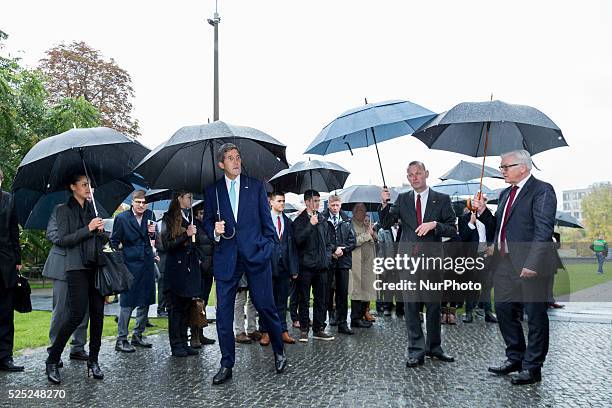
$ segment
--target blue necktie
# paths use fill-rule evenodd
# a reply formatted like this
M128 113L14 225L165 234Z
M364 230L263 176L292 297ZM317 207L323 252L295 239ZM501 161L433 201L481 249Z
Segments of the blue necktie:
M235 186L236 182L235 180L231 181L231 182L229 194L230 201L233 213L236 214L236 195Z

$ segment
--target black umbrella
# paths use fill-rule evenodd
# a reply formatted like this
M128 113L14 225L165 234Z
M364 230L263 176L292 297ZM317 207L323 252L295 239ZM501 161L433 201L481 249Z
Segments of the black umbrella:
M329 192L343 188L344 184L350 173L349 171L334 163L321 160L300 161L287 169L282 170L271 178L268 182L277 190L299 194L303 194L306 190L313 189L322 192Z
M44 193L49 193L65 189L71 175L77 172L84 172L90 180L92 186L97 187L128 176L139 161L149 152L147 148L134 139L110 128L99 127L93 128L72 129L61 134L44 139L36 144L26 155L19 166L13 185L14 192L21 188Z
M242 160L242 169L245 174L260 180L266 180L288 166L285 154L286 146L264 132L248 127L231 125L221 121L216 121L210 124L182 127L172 137L149 153L138 165L135 171L144 177L152 188L161 189L165 188L195 192L202 192L207 185L211 184L224 173L217 164L216 154L219 147L225 143L233 143L240 149Z
M448 171L438 179L442 180L452 179L462 181L469 181L480 177L482 170L482 165L461 160L458 164ZM488 166L484 166L484 177L503 179L500 171Z
M16 207L18 220L21 226L25 229L37 229L41 230L47 228L48 221L54 208L59 204L66 203L71 195L68 190L58 191L46 194L39 191L32 190L25 188L20 188L14 191L15 201L20 204ZM102 218L110 218L128 195L134 190L132 184L122 180L115 180L95 188L95 199L98 215Z
M145 195L145 201L148 203L152 203L167 200L171 200L177 192L176 190L168 189L153 189L147 191ZM203 200L203 194L193 194L193 200Z
M542 112L530 106L509 104L501 101L491 101L489 102L467 102L458 104L450 110L438 115L415 131L412 135L424 143L430 148L460 153L476 157L483 157L483 161L480 178L481 185L484 174L486 155L498 155L515 150L522 149L526 150L533 155L543 151L567 145L562 133L558 126Z
M381 203L381 195L382 189L380 186L370 185L353 185L337 192L336 194L341 197L342 209L349 211L352 211L353 206L358 203L364 203L368 212L377 211ZM397 198L399 194L395 189L390 189L391 197L391 202L394 202Z
M569 213L561 211L556 211L555 224L560 227L579 228L584 229L583 224Z

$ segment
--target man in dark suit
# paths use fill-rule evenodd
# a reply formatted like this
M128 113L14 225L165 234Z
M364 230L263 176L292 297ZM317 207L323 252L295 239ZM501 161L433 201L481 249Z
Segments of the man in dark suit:
M118 320L118 335L115 347L116 351L128 353L135 352L135 347L151 348L152 344L145 341L142 336L144 332L148 318L149 306L155 303L155 280L154 253L151 241L156 231L153 212L147 209L144 190L135 190L132 195L132 205L130 209L121 213L115 217L110 243L111 247L116 250L122 249L125 264L134 278L133 283L129 291L120 295L120 312ZM136 309L136 321L130 345L127 339L129 322L134 309Z
M394 258L398 252L398 246L401 239L401 226L398 221L388 229L379 228L378 233L378 256L382 258ZM395 309L397 317L403 317L405 313L403 299L400 294L393 291L385 291L379 294L381 299L376 302L381 304L384 316L390 316L394 306L393 300L395 296ZM386 268L382 276L382 280L387 283L398 282L400 278L394 268Z
M42 275L52 280L53 284L53 299L52 303L53 307L51 318L49 333L50 344L54 343L61 327L64 323L70 319L70 311L68 307L68 286L66 276L66 249L58 246L59 238L57 219L57 205L52 212L48 222L46 237L53 244L44 265ZM74 332L72 336L70 355L70 359L75 360L88 360L88 355L84 348L87 341L87 331L89 320L89 314L87 311L81 323Z
M390 192L385 188L382 193L382 204L379 212L382 228L388 229L400 219L402 223L402 233L399 249L400 253L416 256L426 255L431 258L445 257L441 242L443 237L453 237L456 233L455 216L449 196L430 189L425 182L429 174L422 162L414 161L408 164L407 177L414 191L401 193L394 204L389 204ZM423 293L410 293L404 292L409 351L406 367L416 367L424 364L424 357L436 358L445 362L453 362L454 358L443 352L441 345L441 335L440 298L435 299L435 294ZM425 340L419 317L421 300L425 302L427 309L426 321L427 339ZM424 280L437 279L440 271L433 270L422 276Z
M263 183L241 174L241 157L238 147L228 142L220 147L217 156L218 165L224 172L224 177L205 189L205 213L204 226L209 237L217 242L213 255L213 273L216 281L217 305L216 323L220 349L222 354L221 367L213 379L213 384L220 384L230 379L235 361L235 346L233 330L233 314L237 288L241 277L246 274L253 302L263 323L268 331L274 352L276 372L281 374L287 363L281 335L282 329L274 301L272 286L271 258L273 253L275 232L270 215L270 208Z
M14 308L13 304L14 298L14 291L17 284L18 273L21 269L21 262L18 224L13 195L0 189L0 371L23 371L25 367L15 365L12 357L14 340ZM0 169L0 187L5 177Z
M270 196L271 218L276 231L275 238L275 245L272 257L272 278L274 299L280 320L282 329L282 339L284 343L291 344L295 344L296 340L288 334L286 314L290 280L295 280L298 275L299 264L297 251L292 229L292 221L283 213L285 206L285 194L282 192L273 192ZM270 337L263 321L260 325L262 336L260 344L267 347L270 343Z
M506 345L506 361L499 366L489 368L490 372L500 375L519 372L512 380L513 385L530 384L541 381L541 369L549 348L549 323L547 313L547 287L557 265L554 256L556 250L552 241L557 202L555 192L551 185L537 179L530 174L532 166L531 157L527 151L519 150L502 155L500 168L505 181L512 185L502 192L496 214L492 214L486 207L482 198L474 200L479 219L490 230L495 231L495 270L494 275L495 303L500 329ZM520 319L523 305L528 317L528 343L526 344Z

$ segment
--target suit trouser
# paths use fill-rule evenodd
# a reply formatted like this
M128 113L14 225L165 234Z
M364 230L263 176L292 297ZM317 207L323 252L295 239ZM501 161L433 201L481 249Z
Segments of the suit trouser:
M349 269L343 268L335 268L328 271L329 275L333 275L335 282L335 289L334 291L330 290L330 295L328 298L328 303L333 301L332 297L335 292L336 308L336 319L339 325L347 323L348 309L348 298L349 276ZM327 308L331 310L331 304ZM328 278L328 282L332 279Z
M131 306L127 307L121 307L118 319L118 334L117 341L127 340L129 329L129 324L132 312L136 309L136 322L133 331L133 336L141 337L146 328L146 324L148 320L149 305L141 306L135 307Z
M522 369L537 369L543 365L549 348L549 334L548 305L546 301L546 291L548 280L553 277L526 280L519 277L519 272L515 271L508 256L501 258L494 275L495 305L500 330L506 345L506 357L513 362L522 362ZM526 343L520 318L524 310L528 317L528 343ZM541 300L537 302L520 302L523 298Z
M287 303L289 292L290 278L287 273L281 272L280 276L272 276L274 301L281 324L281 330L285 333L287 330L287 321L286 317L287 313ZM261 331L267 333L267 329L263 323L260 326Z
M0 361L3 361L12 357L14 342L14 311L13 307L14 295L14 288L6 288L2 277L0 274Z
M323 270L304 269L300 270L298 282L300 293L300 303L299 310L300 330L307 332L309 327L309 302L311 287L313 294L313 332L325 330L326 300L327 271Z
M70 313L70 319L63 322L60 328L55 340L49 349L48 363L59 363L62 351L74 331L81 323L89 306L90 325L89 361L97 361L101 343L101 339L103 327L104 309L104 297L99 293L95 287L94 280L95 274L93 270L73 270L66 272L66 279L68 287L68 306Z
M50 325L49 334L50 343L53 344L63 323L70 320L70 311L68 305L68 285L66 281L62 280L53 280L53 308ZM89 320L89 306L87 303L85 314L79 326L74 331L72 335L71 348L71 353L84 351L84 347L87 341L87 331Z
M169 302L168 319L169 339L171 350L186 349L188 340L187 331L190 308L193 298L180 296L171 291L170 290L167 294Z
M246 316L247 324L246 333L251 334L257 330L257 326L256 322L257 316L257 311L252 301L252 297L249 293L248 288L241 288L237 291L234 306L234 329L235 335L245 332L244 324L245 318L245 305L246 307Z
M405 297L404 305L405 307L405 317L408 336L409 358L423 358L425 353L438 353L442 352L441 341L441 324L440 311L441 307L440 302L425 302L426 310L426 320L427 338L425 339L420 320L421 302L408 301Z
M160 258L160 262L158 264L158 269L160 273L157 283L157 292L158 300L157 309L168 309L170 305L169 304L169 297L165 287L165 274L166 252L162 253L159 253Z
M298 312L300 292L298 282L299 278L297 279L291 279L290 285L289 298L289 309L290 315L292 322L299 321L299 316Z
M221 367L232 368L235 363L235 339L233 330L234 305L237 289L242 276L246 273L249 289L255 307L259 314L260 319L268 330L274 353L283 354L284 350L281 334L281 326L274 302L272 287L272 279L270 265L255 273L245 267L242 259L239 255L233 276L228 280L216 280L217 305L216 310L216 323L220 349L222 354Z

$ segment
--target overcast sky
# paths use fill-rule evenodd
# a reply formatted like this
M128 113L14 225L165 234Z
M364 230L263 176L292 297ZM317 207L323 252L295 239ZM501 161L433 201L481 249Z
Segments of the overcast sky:
M290 163L307 158L302 153L322 127L342 112L370 100L407 99L440 113L463 101L488 101L491 94L504 102L532 105L547 114L562 130L569 146L535 155L536 176L553 184L559 196L562 190L585 187L595 181L611 180L612 160L610 145L612 110L612 10L610 1L489 1L405 1L287 1L219 0L220 26L220 119L261 129L286 144ZM26 65L35 67L45 50L61 42L84 41L118 63L131 74L136 94L133 116L141 122L142 142L151 148L170 137L179 127L212 121L213 57L213 28L205 22L214 12L215 0L168 2L104 1L92 2L57 0L46 2L23 0L3 3L0 28L10 35L5 51L22 58ZM416 159L424 161L430 170L430 183L460 160L482 161L471 157L428 149L420 141L408 136L380 144L387 184L398 185L405 181L405 164ZM325 156L352 171L346 184L382 184L374 149L364 149ZM494 157L487 163L496 167L500 160ZM491 187L504 186L498 182L488 182Z

